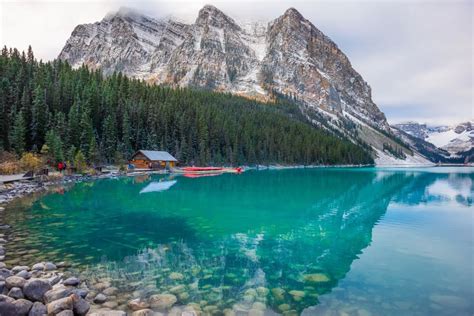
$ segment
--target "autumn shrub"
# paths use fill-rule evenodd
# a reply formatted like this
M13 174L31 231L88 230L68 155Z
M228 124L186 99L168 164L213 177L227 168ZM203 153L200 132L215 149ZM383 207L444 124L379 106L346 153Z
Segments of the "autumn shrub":
M19 162L17 161L7 161L0 163L0 174L5 175L9 175L19 173L21 172L21 166Z
M29 171L29 170L38 171L43 165L41 158L36 155L32 153L24 153L21 158L20 161L22 168Z

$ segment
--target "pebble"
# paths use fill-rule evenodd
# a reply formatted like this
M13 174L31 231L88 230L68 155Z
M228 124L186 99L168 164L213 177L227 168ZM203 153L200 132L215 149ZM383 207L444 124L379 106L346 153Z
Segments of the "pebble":
M97 304L101 304L107 301L107 296L103 294L99 293L101 294L97 294L94 299L93 302Z

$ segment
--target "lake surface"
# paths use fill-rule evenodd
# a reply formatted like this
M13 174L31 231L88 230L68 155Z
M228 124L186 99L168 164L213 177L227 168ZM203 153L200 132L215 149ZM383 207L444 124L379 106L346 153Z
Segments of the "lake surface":
M67 260L91 279L109 278L114 286L119 287L125 298L146 297L155 293L174 292L182 305L197 303L211 311L233 309L240 312L266 308L266 314L311 315L468 315L474 314L473 212L474 168L374 169L321 168L281 170L249 171L240 175L226 174L220 176L193 178L181 176L141 176L80 183L37 199L23 199L12 205L5 211L5 221L13 227L7 247L7 264L32 263L47 259L55 262Z

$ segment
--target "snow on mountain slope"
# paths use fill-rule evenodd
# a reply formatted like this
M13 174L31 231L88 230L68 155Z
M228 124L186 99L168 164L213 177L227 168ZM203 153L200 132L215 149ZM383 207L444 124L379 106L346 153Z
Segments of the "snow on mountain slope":
M459 133L456 132L455 128L452 128L446 131L429 133L427 139L425 140L429 142L440 148L446 149L450 152L456 152L469 150L473 145L474 133L474 129L468 130L466 129Z
M370 87L352 66L348 58L335 43L293 8L288 9L280 17L268 22L239 22L213 6L207 5L200 10L194 23L186 24L172 18L154 19L128 9L121 9L117 12L109 14L100 22L76 26L58 57L77 67L83 64L92 68L101 68L106 75L116 71L153 83L181 87L196 87L226 92L266 101L271 101L278 97L285 97L294 100L309 121L334 133L345 137L358 144L367 144L395 159L412 155L411 150L396 140L384 115L373 101ZM392 156L395 151L403 154Z
M425 124L421 124L414 122L406 122L408 123L396 124L395 127L411 135L428 142L443 150L447 151L452 156L457 156L462 155L462 153L471 150L474 146L474 122L466 122L453 126L429 126Z

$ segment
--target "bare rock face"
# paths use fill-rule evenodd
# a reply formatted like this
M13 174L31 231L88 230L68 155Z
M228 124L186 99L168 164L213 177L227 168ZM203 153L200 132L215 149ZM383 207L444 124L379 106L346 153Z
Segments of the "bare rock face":
M353 140L355 136L381 150L383 143L390 142L383 134L392 132L385 117L372 100L370 87L352 67L348 58L329 37L325 35L293 8L288 9L283 15L268 23L254 22L241 24L213 6L207 4L199 12L194 24L185 24L169 18L157 20L126 9L107 15L100 23L77 25L58 58L67 61L75 67L85 65L91 68L101 68L106 75L118 70L127 75L154 83L182 87L196 87L231 93L261 100L271 100L277 95L288 96L298 101L303 112L317 125L339 130ZM329 125L320 123L329 121Z

